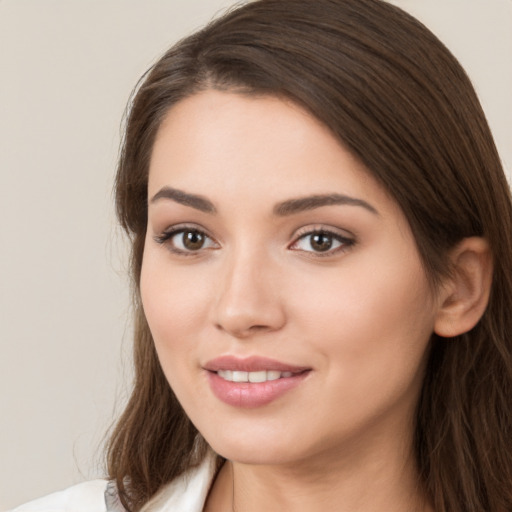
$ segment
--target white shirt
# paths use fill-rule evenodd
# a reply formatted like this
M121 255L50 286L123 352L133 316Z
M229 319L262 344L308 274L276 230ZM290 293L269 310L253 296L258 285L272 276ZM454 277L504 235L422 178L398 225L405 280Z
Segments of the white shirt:
M144 506L141 512L202 512L210 486L214 476L216 464L215 456L211 455L206 457L204 462L198 467L187 472L166 486ZM93 480L76 485L64 490L30 502L15 508L10 512L123 512L119 505L111 505L107 508L105 498L108 482L104 480Z

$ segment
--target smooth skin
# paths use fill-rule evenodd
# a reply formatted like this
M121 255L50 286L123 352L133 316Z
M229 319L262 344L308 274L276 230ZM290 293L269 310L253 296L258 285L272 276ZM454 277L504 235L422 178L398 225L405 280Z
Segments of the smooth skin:
M413 419L423 377L430 336L435 329L450 335L477 322L486 306L492 266L487 245L482 239L466 239L454 252L454 262L461 262L461 268L433 294L406 219L400 209L363 166L320 122L291 102L272 97L251 97L232 92L206 91L187 98L171 109L158 132L150 165L148 192L148 228L141 275L142 302L164 373L186 412L212 448L227 459L211 489L205 511L324 511L350 512L431 510L421 490L412 453ZM265 406L253 408L234 407L221 401L212 393L203 365L222 355L262 356L311 369L299 385Z

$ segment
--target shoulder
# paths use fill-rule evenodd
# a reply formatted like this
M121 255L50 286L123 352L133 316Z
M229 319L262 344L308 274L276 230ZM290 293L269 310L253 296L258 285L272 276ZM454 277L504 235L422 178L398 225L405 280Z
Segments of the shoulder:
M124 512L123 508L119 501L114 483L106 480L94 480L79 484L19 506L8 512ZM142 508L144 512L156 512L166 510L177 510L191 512L202 512L209 489L215 475L217 463L214 453L208 455L199 466L191 469L168 484Z
M15 508L10 512L106 512L105 497L105 491L107 487L107 480L94 480L81 483L63 490L35 500Z

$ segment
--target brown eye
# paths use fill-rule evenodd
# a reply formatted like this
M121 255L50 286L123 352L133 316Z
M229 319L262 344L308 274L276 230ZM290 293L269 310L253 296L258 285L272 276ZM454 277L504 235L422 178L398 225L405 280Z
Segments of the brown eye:
M343 236L339 233L321 230L315 230L306 233L299 237L297 239L290 247L292 250L296 250L313 255L333 255L341 251L343 251L354 245L355 241L354 239Z
M167 247L171 252L182 255L192 255L195 253L200 253L207 250L220 248L219 244L204 232L198 229L178 227L172 228L160 235L153 237L156 242Z
M194 251L201 249L205 243L205 238L206 238L204 234L197 231L183 231L182 234L182 244L187 250Z
M333 242L333 238L331 235L324 233L317 233L310 236L310 243L311 247L314 251L323 252L327 251L332 248Z

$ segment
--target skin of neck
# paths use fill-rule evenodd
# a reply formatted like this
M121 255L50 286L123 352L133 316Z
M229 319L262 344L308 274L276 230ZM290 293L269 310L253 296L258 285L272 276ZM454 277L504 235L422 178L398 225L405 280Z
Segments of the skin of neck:
M412 419L391 417L383 423L368 427L365 433L358 432L357 439L350 439L338 450L330 449L311 458L287 464L255 465L232 461L226 461L215 480L205 507L205 512L258 512L262 510L304 512L380 512L384 510L396 512L433 512L422 489L412 448ZM409 432L406 436L397 433ZM404 422L408 423L408 428L404 428Z

